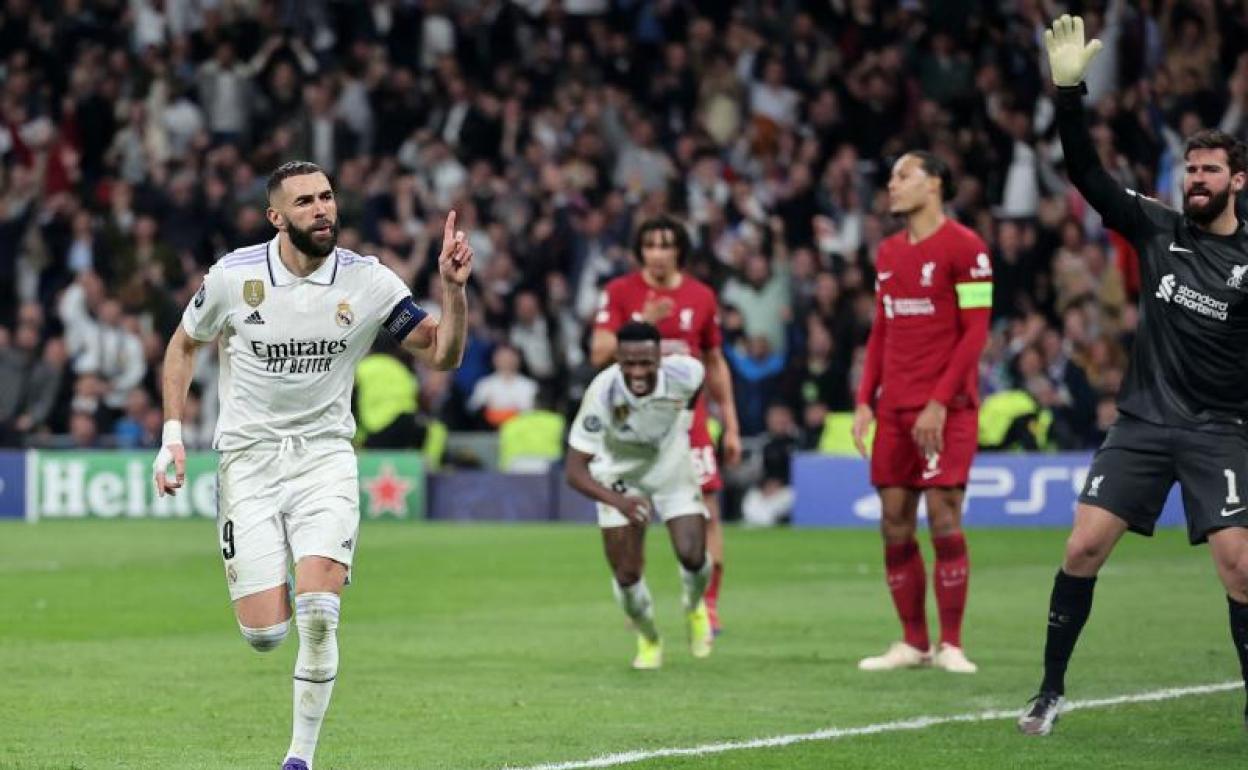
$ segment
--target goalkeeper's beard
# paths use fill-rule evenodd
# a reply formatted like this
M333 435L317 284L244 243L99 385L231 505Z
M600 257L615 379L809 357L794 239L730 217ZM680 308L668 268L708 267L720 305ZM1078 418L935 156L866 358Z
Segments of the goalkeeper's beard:
M1194 204L1191 199L1193 192L1189 191L1184 197L1183 211L1186 216L1198 225L1207 225L1213 222L1226 208L1230 199L1230 191L1229 187L1217 193L1212 193L1206 188L1202 188L1201 192L1208 197L1204 204Z

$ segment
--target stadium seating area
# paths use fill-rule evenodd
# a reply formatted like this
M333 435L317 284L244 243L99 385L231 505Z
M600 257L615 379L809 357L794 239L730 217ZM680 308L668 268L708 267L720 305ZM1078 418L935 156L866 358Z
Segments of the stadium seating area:
M819 447L829 415L850 410L873 310L873 249L894 227L880 195L892 160L908 147L927 147L952 163L958 184L951 210L989 242L997 271L993 334L982 363L984 395L1004 394L983 437L987 446L1094 447L1109 424L1136 322L1134 258L1064 180L1050 97L1037 42L1047 11L1039 0L755 2L612 0L372 0L361 4L327 0L84 0L50 3L7 0L0 19L0 445L150 447L159 441L159 369L163 345L208 266L227 250L271 237L262 212L265 174L285 159L307 158L334 172L343 224L341 245L378 256L408 282L425 307L439 305L432 259L446 210L456 208L479 261L471 290L471 340L464 366L451 376L418 369L419 413L454 431L487 428L493 393L558 412L572 408L589 376L584 343L601 284L631 267L630 231L641 217L671 211L687 221L697 247L691 271L719 289L742 426L773 469L790 449ZM1248 11L1243 3L1212 1L1133 3L1081 3L1090 28L1108 48L1088 77L1100 157L1125 185L1174 201L1183 135L1202 125L1248 133ZM185 421L189 445L209 443L215 410L216 366L205 350Z

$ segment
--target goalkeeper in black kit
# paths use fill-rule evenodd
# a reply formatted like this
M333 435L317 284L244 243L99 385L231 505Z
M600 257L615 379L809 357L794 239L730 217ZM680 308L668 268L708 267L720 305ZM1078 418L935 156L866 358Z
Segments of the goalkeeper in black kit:
M1083 19L1063 15L1044 33L1052 79L1057 88L1058 124L1070 179L1109 227L1130 240L1139 253L1141 284L1138 332L1129 369L1118 398L1120 416L1094 458L1079 499L1073 528L1051 594L1042 684L1018 720L1019 730L1030 735L1048 735L1063 706L1066 669L1080 632L1090 613L1097 573L1126 530L1150 536L1171 487L1179 482L1191 544L1209 543L1217 572L1226 590L1232 639L1248 683L1248 448L1248 235L1236 214L1235 198L1245 185L1248 155L1240 141L1220 131L1200 130L1186 141L1182 213L1119 186L1099 163L1083 114L1084 73L1101 46L1096 39L1085 44Z

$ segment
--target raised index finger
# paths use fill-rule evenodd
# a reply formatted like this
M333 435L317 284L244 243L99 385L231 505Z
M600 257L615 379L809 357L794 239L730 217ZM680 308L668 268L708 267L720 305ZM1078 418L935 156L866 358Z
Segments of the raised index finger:
M454 239L456 216L456 212L452 209L448 214L444 228L444 242L449 242Z

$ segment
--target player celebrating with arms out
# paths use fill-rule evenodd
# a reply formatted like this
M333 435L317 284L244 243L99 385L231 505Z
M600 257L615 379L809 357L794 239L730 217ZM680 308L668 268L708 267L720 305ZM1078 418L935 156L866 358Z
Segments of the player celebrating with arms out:
M876 308L852 431L857 450L866 457L865 439L873 419L878 424L870 457L871 482L879 491L887 582L905 635L882 655L861 659L859 669L875 671L931 665L956 673L974 673L978 668L963 655L960 634L968 588L969 564L961 517L965 488L977 444L978 361L987 339L992 293L992 270L986 246L974 232L945 215L942 204L954 194L949 167L939 158L927 152L911 151L895 161L888 187L890 211L904 218L906 228L882 242L878 250ZM942 641L933 655L928 646L925 568L916 538L917 514L921 494L925 500L936 561L933 577Z
M662 647L653 614L653 604L643 576L644 538L652 513L657 513L668 527L681 570L691 652L697 658L710 656L712 633L703 596L710 577L711 562L706 550L706 512L689 444L688 415L700 393L704 375L703 365L692 357L679 354L661 357L661 335L653 325L630 321L618 329L617 363L598 373L587 390L569 436L566 473L570 486L598 502L598 519L617 599L639 633L634 669L658 669L662 663Z
M294 610L300 644L295 666L293 734L282 770L309 770L337 672L340 593L348 580L359 529L358 470L351 442L355 429L350 404L355 369L382 327L415 356L440 369L452 369L461 362L466 332L466 283L472 271L473 251L449 214L438 264L443 284L443 313L440 324L417 306L403 280L375 260L336 246L339 227L336 199L327 175L315 164L295 161L279 166L268 179L268 219L278 232L271 241L232 251L212 266L169 343L164 360L163 387L165 425L154 471L157 494L176 494L186 476L180 421L198 347L215 340L219 343L221 410L213 446L219 452L218 531L228 587L242 635L258 652L275 649L288 633L291 610L286 581L288 557L294 562ZM166 475L172 462L177 477Z
M591 341L591 362L596 368L608 365L615 357L618 330L629 321L642 321L656 326L663 341L663 353L684 353L700 360L704 366L707 392L718 406L724 423L722 441L725 462L731 466L740 461L741 451L738 420L733 397L731 372L721 350L722 339L716 297L712 289L681 270L692 253L689 237L681 223L671 217L661 216L643 221L636 234L632 252L642 267L637 271L613 280L606 287ZM719 631L717 599L723 570L724 549L723 532L717 495L723 486L708 425L706 399L698 398L690 428L690 441L704 501L709 512L708 543L713 563L711 580L705 599L714 633Z
M1069 177L1107 226L1130 240L1139 254L1141 283L1139 323L1130 364L1118 397L1119 416L1093 460L1076 509L1074 524L1051 592L1042 684L1017 721L1023 734L1049 735L1064 703L1065 673L1077 639L1090 613L1097 573L1127 529L1150 536L1173 483L1181 486L1189 540L1194 545L1207 541L1227 595L1231 635L1248 686L1248 486L1248 433L1244 432L1248 409L1248 234L1236 215L1235 200L1247 181L1248 151L1237 139L1219 131L1201 130L1186 140L1182 213L1121 187L1102 166L1083 115L1084 74L1101 45L1096 39L1086 43L1082 18L1063 15L1044 33L1052 80L1057 89L1057 121Z

